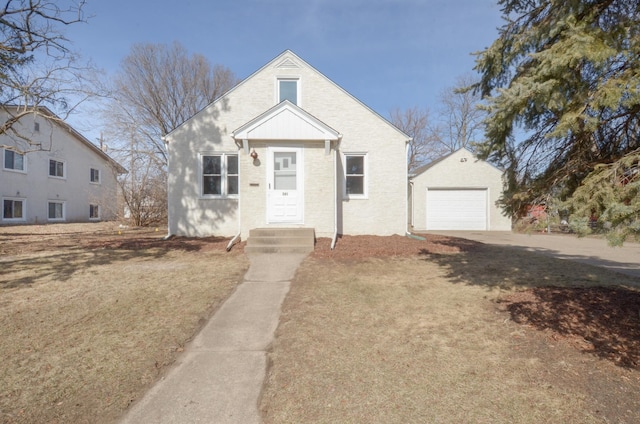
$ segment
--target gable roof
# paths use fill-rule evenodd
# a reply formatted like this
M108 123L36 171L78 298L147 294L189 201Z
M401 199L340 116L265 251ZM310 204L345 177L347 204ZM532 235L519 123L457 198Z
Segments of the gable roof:
M416 177L420 175L428 170L452 156L461 152L465 152L472 156L476 161L481 161L501 172L503 171L494 165L486 161L482 161L481 159L478 159L476 155L465 147L463 147L455 151L449 153L427 164L417 168L412 172L410 174L410 178Z
M300 63L316 73L359 104L392 128L408 140L412 138L402 131L385 118L369 107L347 91L327 77L322 73L302 59L292 51L287 49L244 79L221 96L206 106L168 133L167 136L169 136L180 128L188 121L195 117L211 106L224 101L225 98L255 76L264 70L272 66L286 69L287 68L292 69L300 67Z
M280 140L330 140L335 141L342 137L338 132L296 105L287 100L285 100L245 124L231 133L232 138L239 140L249 139L254 140L271 140L275 139Z
M449 153L422 166L415 169L410 175L412 177L418 176L434 166L448 158L458 151L454 151ZM469 151L466 149L462 148L461 150L463 149Z
M55 123L65 130L80 142L104 160L110 163L119 174L125 174L129 172L126 169L112 158L105 152L72 127L53 112L45 106L37 106L28 112L31 113L38 113L43 116L51 122ZM9 109L17 109L20 107L16 105L3 105L2 107L8 112Z

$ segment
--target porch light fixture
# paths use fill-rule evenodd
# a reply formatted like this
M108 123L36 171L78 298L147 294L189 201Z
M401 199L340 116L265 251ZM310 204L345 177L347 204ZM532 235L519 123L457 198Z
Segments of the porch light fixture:
M258 156L257 152L255 151L255 147L250 154L250 155L253 159L254 161L257 160Z

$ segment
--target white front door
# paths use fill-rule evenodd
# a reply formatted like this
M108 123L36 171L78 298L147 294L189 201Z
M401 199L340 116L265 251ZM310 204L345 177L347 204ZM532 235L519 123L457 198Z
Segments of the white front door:
M304 188L303 183L303 149L298 147L268 147L268 154L267 179L268 183L267 198L267 223L303 223Z

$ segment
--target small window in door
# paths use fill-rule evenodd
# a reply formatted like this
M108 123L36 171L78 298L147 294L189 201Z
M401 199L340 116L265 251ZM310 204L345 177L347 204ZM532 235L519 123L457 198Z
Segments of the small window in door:
M296 171L296 152L274 152L274 189L279 190L296 190L296 184L297 180Z

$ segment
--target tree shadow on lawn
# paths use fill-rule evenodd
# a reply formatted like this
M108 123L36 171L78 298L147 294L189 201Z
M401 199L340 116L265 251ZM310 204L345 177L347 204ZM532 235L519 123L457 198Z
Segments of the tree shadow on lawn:
M109 265L120 266L118 265L132 259L153 260L166 255L166 251L159 250L147 251L113 250L98 250L90 251L81 250L40 256L34 256L3 262L0 274L0 290L30 287L38 281L48 279L63 282L68 280L76 273L81 270L86 270L94 266Z
M102 238L93 237L87 240L75 239L56 243L48 249L44 246L32 247L30 252L43 252L60 250L60 253L29 255L7 260L0 262L0 290L31 286L37 281L45 278L49 278L57 281L66 281L80 270L86 270L92 266L111 265L118 266L134 259L143 261L160 259L164 257L171 251L198 252L216 251L224 252L229 239L219 237L197 238L178 237L167 240L155 237L115 238L111 236ZM235 254L242 254L242 247L235 246Z
M436 254L425 251L421 252L428 261L437 263L445 269L449 279L454 283L500 288L512 291L502 295L498 303L499 309L508 312L514 322L527 325L541 331L552 331L555 335L566 339L581 350L612 361L622 367L640 369L640 279L585 264L553 258L518 247L480 245L476 248L459 254Z

